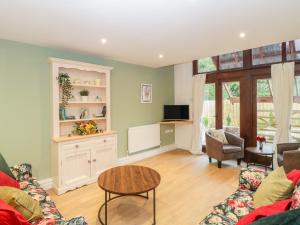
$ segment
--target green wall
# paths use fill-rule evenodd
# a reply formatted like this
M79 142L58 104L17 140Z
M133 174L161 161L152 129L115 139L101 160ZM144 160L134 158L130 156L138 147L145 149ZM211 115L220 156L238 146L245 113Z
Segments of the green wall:
M0 139L0 151L5 157L10 165L17 164L23 162L28 162L32 164L34 175L40 179L51 177L51 162L50 156L51 144L50 119L51 115L50 108L50 66L48 62L48 57L54 57L104 65L114 67L111 78L112 129L118 131L118 156L123 157L127 155L127 131L128 127L159 122L162 118L163 104L174 104L174 75L173 66L165 67L157 69L114 61L100 58L96 56L82 54L74 52L36 46L4 40L0 40L0 116L1 120ZM153 104L140 104L140 83L151 83L153 86ZM174 132L167 134L163 131L167 128L162 126L161 133L162 145L165 145L174 143Z

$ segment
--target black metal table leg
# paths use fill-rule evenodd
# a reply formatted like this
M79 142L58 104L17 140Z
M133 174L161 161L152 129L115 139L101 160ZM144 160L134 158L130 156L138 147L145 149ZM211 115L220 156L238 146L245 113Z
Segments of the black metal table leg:
M156 225L156 201L155 188L153 190L153 225Z
M105 225L107 225L107 191L105 191Z

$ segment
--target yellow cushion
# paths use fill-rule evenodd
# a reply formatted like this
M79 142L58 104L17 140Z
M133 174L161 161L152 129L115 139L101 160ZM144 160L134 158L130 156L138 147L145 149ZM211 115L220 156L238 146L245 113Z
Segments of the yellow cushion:
M268 175L268 177L264 179L264 180L258 188L253 197L254 197L254 207L256 208L267 205L272 204L278 201L290 198L294 189L294 186L292 181L288 180L283 167L279 167Z
M39 203L26 193L16 188L8 187L0 187L0 198L8 204L13 207L19 212L30 222L32 222L42 217L42 213L40 207L39 208Z

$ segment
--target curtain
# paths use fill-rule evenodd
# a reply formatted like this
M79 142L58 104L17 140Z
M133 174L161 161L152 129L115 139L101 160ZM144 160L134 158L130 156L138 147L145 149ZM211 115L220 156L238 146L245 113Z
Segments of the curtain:
M275 64L271 66L271 76L273 95L273 101L274 105L275 117L277 127L274 143L275 156L274 159L274 165L277 166L277 157L276 144L289 142L290 126L290 120L293 100L294 80L294 69L295 65L293 61L290 63L285 63Z
M203 108L204 96L204 89L206 78L206 74L200 74L202 75L197 75L193 77L193 103L192 107L193 111L193 116L192 137L192 144L191 153L194 154L201 154L202 152L202 139L201 120Z

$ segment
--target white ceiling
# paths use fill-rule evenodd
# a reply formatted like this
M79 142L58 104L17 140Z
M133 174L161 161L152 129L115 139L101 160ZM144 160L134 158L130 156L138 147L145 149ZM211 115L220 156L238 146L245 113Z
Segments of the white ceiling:
M0 0L0 38L51 47L74 50L116 60L153 67L157 67L191 61L197 58L235 51L288 40L300 38L300 21L299 16L300 0ZM244 40L239 38L239 32L245 32L247 36ZM107 44L103 45L100 40L103 37L107 38ZM164 54L164 59L158 59L158 54Z

